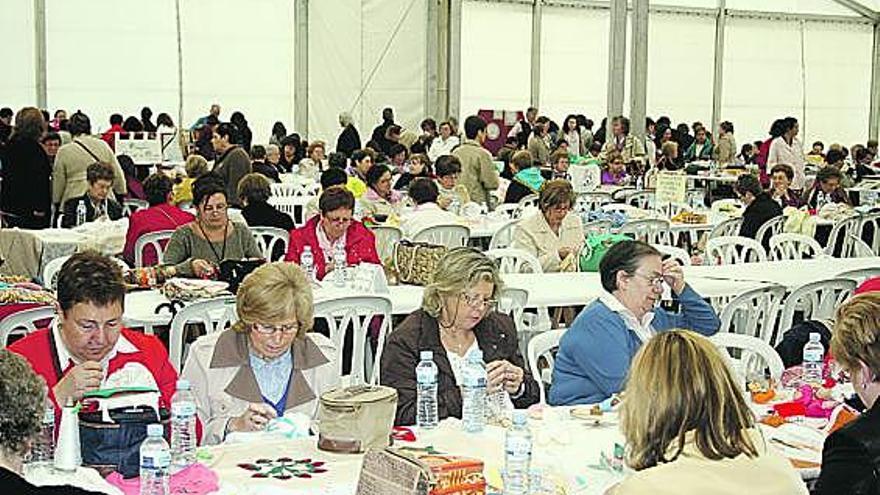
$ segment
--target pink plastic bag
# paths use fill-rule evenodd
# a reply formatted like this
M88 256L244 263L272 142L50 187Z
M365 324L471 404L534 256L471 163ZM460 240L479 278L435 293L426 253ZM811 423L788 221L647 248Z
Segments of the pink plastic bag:
M217 491L219 487L217 474L212 470L199 463L196 463L172 475L170 481L170 494L176 494L183 493L193 495L203 495ZM120 473L114 471L105 481L118 488L127 495L140 495L140 478L124 479Z

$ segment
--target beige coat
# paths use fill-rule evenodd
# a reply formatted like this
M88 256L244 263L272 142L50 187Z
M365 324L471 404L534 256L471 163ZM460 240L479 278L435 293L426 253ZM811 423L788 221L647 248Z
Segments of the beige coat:
M460 184L467 188L470 201L491 206L491 192L497 189L499 185L499 174L494 165L490 153L475 140L468 139L451 153L461 161Z
M623 141L623 146L620 150L624 163L628 163L635 162L644 165L646 162L646 153L644 143L632 135L626 135ZM609 135L608 139L604 145L600 153L599 158L602 163L607 163L608 154L618 149L615 143L615 139L613 135Z
M87 135L79 135L70 143L61 146L58 150L53 167L52 200L54 204L63 204L69 199L84 195L88 188L86 173L86 168L97 160L78 143L82 144L102 162L110 164L114 171L113 190L117 198L122 198L127 192L125 176L114 153L104 141L95 137Z
M542 138L532 135L528 141L527 148L532 157L533 161L538 163L543 166L548 164L550 160L550 151L546 143Z
M758 495L806 495L808 492L805 485L788 460L770 447L755 433L755 442L760 455L754 459L741 455L733 459L711 460L703 456L692 442L688 442L678 459L672 462L660 465L637 472L620 483L611 493L615 495L645 494L670 495L737 495L741 494Z
M719 137L713 151L715 160L722 166L734 163L736 154L736 143L733 135L728 133Z
M562 260L559 256L558 250L563 247L572 248L575 256L584 245L584 233L581 221L576 214L570 213L564 218L557 235L552 231L543 214L539 211L519 222L514 230L512 247L528 252L538 258L544 272L559 272Z
M201 337L192 344L181 377L190 381L195 396L198 416L203 425L202 444L220 444L225 439L227 423L244 412L250 403L263 403L262 395L254 374L250 366L247 334L226 330ZM335 366L336 349L329 339L321 334L309 333L305 339L296 339L292 347L293 365L293 375L288 387L288 395L285 412L294 411L314 417L317 411L318 396L339 384L339 377Z

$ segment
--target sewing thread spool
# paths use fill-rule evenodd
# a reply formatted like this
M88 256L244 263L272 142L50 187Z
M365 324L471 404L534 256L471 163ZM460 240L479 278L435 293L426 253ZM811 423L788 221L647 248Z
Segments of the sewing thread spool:
M61 412L61 419L57 444L55 451L54 466L56 470L66 472L75 472L82 462L78 419L78 408L74 405L72 400L68 399Z

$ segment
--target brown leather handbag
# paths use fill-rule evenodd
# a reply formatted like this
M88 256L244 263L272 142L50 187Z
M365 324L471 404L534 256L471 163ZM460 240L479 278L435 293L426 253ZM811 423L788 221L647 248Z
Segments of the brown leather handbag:
M325 393L320 398L318 417L318 449L327 451L343 453L362 453L371 448L383 448L391 445L391 436L398 398L396 389L383 386L360 385L341 389L335 389Z
M426 243L415 243L407 240L403 240L396 244L393 256L393 262L399 283L418 285L424 286L431 282L433 275L441 260L448 250L445 246Z

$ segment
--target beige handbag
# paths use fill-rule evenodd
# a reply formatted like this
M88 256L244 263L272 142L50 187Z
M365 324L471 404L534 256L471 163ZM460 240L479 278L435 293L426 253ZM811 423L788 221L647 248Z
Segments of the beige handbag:
M318 416L318 449L327 451L345 453L361 453L370 448L383 448L390 445L398 398L396 389L383 386L360 385L341 389L330 390L320 397Z
M448 250L445 246L426 243L415 243L403 240L396 244L393 259L398 283L418 285L424 286L431 282L434 273L441 260Z

